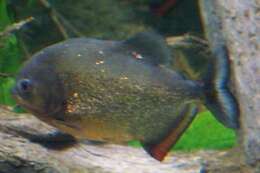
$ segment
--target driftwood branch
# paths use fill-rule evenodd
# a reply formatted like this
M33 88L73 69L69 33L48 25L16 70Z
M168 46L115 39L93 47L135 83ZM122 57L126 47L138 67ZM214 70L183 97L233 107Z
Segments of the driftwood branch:
M252 172L260 172L260 119L259 115L260 111L260 71L259 32L259 10L260 2L256 0L245 0L247 1L239 0L217 0L213 1L205 0L200 0L201 12L202 17L207 38L210 43L211 49L216 52L221 46L227 48L227 54L231 64L231 80L232 78L231 86L233 89L239 104L240 114L241 129L239 132L240 143L247 163L252 166Z
M194 36L190 34L186 34L181 36L176 36L168 37L165 39L167 44L170 46L176 46L174 45L180 46L187 45L191 44L190 45L196 44L196 43L200 45L207 46L209 45L208 41L203 39L199 37Z
M209 172L236 173L242 169L241 164L239 164L238 157L231 156L225 151L202 151L194 153L182 153L176 152L167 157L164 162L158 162L149 156L140 148L135 148L124 146L119 146L110 144L104 145L91 145L84 142L75 144L69 147L58 150L49 149L38 144L30 142L25 136L29 134L40 134L47 133L54 130L53 128L45 124L29 114L20 114L18 115L5 109L0 108L0 173L21 172L33 173L38 172L72 173L76 172L105 173L187 173L199 173L204 170Z
M49 15L56 26L62 35L64 39L66 39L70 38L67 28L71 31L77 36L83 36L83 34L82 34L68 21L46 0L39 0L40 4L44 7L49 10Z
M64 38L64 39L68 39L69 37L69 36L65 28L62 24L58 18L56 14L57 14L57 11L53 8L52 7L48 1L46 0L39 0L39 1L45 8L49 10L49 14L51 18L57 27L58 29L61 33Z
M0 72L0 78L14 78L14 75L13 74L5 73Z
M11 24L13 25L8 26L3 30L5 31L0 32L0 37L8 36L10 34L20 29L25 25L32 21L34 19L33 17L29 17L29 18L22 20L16 23Z

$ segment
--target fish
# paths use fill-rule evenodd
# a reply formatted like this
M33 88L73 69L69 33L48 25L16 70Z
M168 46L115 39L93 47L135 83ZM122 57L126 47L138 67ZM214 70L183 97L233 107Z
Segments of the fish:
M152 0L151 5L153 7L152 10L153 13L159 16L164 16L169 10L177 5L178 1L179 0L168 0L164 1L159 7L155 0L154 4Z
M166 155L193 121L197 114L199 105L205 105L224 126L234 129L239 128L238 118L239 114L236 101L228 87L229 77L229 62L225 59L212 58L207 74L200 81L187 78L171 67L171 52L162 36L152 32L141 32L125 40L104 40L92 38L74 38L47 47L33 55L23 66L17 76L15 85L12 90L12 94L17 103L41 120L57 128L63 133L71 135L78 140L85 139L107 143L124 144L133 140L139 140L146 152L159 161L163 161Z

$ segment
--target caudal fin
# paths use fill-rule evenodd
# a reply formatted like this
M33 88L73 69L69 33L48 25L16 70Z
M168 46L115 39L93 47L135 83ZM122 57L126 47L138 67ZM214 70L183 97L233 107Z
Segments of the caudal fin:
M215 53L211 63L206 77L204 82L205 82L204 88L206 94L205 103L207 107L215 116L219 121L227 127L235 129L239 128L239 123L238 119L239 113L237 103L234 97L230 91L228 87L229 78L230 74L230 65L225 47L221 47L213 53Z

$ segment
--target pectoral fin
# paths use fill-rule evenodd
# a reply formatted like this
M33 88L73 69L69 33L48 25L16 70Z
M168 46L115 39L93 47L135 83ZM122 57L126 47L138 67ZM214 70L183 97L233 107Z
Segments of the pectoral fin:
M69 148L77 143L77 140L72 136L68 134L59 131L55 131L53 132L52 132L44 134L31 135L29 138L30 141L36 143L37 143L49 149L60 150L64 149Z
M195 104L191 104L186 106L179 116L179 117L173 125L173 126L172 130L161 140L157 142L159 143L153 142L144 144L144 149L153 157L157 160L159 161L163 161L164 158L172 147L172 146L176 144L176 143L183 133L188 127L191 123L195 116L197 112L197 106L193 105Z

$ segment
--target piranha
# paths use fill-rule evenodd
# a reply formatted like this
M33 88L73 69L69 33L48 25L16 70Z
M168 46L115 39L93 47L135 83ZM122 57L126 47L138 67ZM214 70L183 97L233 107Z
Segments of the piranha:
M228 88L229 74L229 65L226 59L213 59L212 64L203 80L197 81L186 78L170 66L171 55L170 51L162 37L153 33L140 33L129 39L120 41L102 40L87 38L76 38L52 45L35 54L32 58L27 61L17 77L17 81L12 93L18 104L22 106L41 120L55 127L64 133L73 136L76 140L86 139L97 141L120 144L124 144L132 140L139 140L148 153L157 160L162 161L171 148L191 123L198 111L198 106L203 103L215 116L221 123L230 128L239 128L237 104Z

